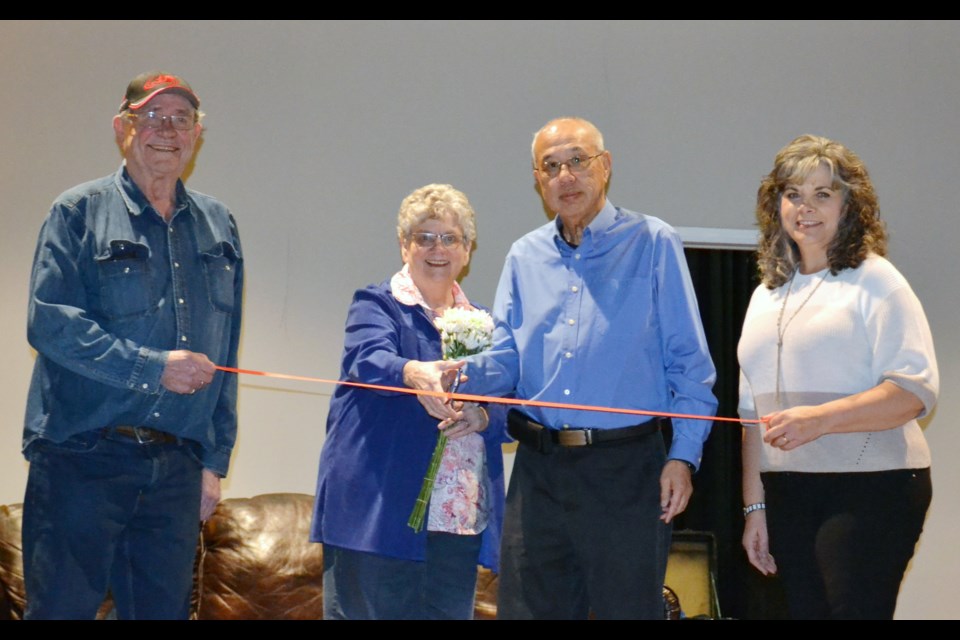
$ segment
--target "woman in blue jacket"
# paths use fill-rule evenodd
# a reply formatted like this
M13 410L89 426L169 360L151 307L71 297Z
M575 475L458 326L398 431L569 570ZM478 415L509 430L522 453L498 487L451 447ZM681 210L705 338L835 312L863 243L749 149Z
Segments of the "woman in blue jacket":
M311 540L324 543L324 614L326 619L471 619L473 614L477 564L497 570L504 490L501 444L506 440L502 410L467 403L461 408L459 421L440 424L449 439L429 506L424 530L418 533L407 525L438 437L438 422L423 410L415 395L340 385L330 401L326 438L321 455ZM441 339L433 321L451 307L472 308L456 279L467 266L475 236L475 215L465 195L449 185L431 184L416 190L401 202L397 230L404 267L384 282L357 290L348 313L340 380L403 388L403 369L408 361L434 361L442 358Z

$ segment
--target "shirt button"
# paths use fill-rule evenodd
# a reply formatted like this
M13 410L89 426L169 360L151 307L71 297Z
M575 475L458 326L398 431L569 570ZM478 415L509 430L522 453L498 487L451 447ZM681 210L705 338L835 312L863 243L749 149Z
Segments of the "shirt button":
M577 260L580 260L581 257L579 253L575 253L577 254L574 254L574 258Z
M569 359L573 357L573 353L569 351L566 351L564 355L565 358Z
M563 392L565 396L569 396L571 392L570 391L569 389L565 389Z
M226 271L231 271L231 267L230 265L226 265L225 268Z
M572 326L575 324L575 320L571 318L569 319L568 319L567 323Z
M179 298L178 300L179 304L184 304L184 300L183 298Z
M562 427L564 429L569 429L570 427L570 425L568 424L563 424Z
M571 287L571 291L574 293L578 292L579 289L578 286L574 285Z
M143 389L148 389L149 387L150 386L146 383L143 383L142 386Z
M187 337L186 336L182 336L181 339L182 342L186 342L187 341Z
M171 225L169 228L169 231L170 233L174 233L174 229Z
M130 272L130 268L125 266L124 271L125 274Z
M179 268L180 267L180 263L178 262L174 262L174 266L175 268Z
M159 418L161 414L158 412L154 412L153 416L156 418Z

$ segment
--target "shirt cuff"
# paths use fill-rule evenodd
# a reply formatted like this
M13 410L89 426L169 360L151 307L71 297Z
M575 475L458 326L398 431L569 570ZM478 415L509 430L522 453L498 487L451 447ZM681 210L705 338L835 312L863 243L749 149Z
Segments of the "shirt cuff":
M692 474L696 473L698 467L693 463L687 460L679 458L671 458L667 461L675 460L681 462L686 465Z
M702 445L696 442L676 437L676 432L670 448L668 459L676 459L693 465L695 471L699 469L702 452Z
M132 389L147 394L159 394L161 386L160 382L167 360L168 352L141 347L138 352L137 360L129 384Z
M225 478L228 470L230 458L230 452L224 452L217 450L213 451L203 450L200 462L204 468L209 470L221 478Z

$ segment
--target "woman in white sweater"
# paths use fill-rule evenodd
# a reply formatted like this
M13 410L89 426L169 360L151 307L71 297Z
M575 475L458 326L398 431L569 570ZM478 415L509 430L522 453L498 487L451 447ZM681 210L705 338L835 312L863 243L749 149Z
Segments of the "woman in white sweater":
M892 619L902 577L920 535L931 496L929 449L917 420L931 411L937 400L939 380L932 338L922 306L902 274L885 258L887 241L874 189L861 159L839 142L805 134L782 149L758 191L756 214L761 233L759 260L762 282L751 298L738 349L741 371L740 418L763 420L743 427L744 548L752 565L765 575L780 573L792 618Z

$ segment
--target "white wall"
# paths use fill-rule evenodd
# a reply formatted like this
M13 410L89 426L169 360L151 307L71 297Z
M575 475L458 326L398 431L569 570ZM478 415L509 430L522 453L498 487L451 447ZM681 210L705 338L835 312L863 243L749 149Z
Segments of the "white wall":
M960 523L960 503L951 495L960 478L956 457L960 436L949 418L960 413L957 389L960 342L954 319L960 290L953 191L960 159L960 129L956 122L960 85L960 24L953 22L435 22L28 22L0 22L0 191L2 195L0 365L0 504L21 501L27 469L18 451L24 403L33 356L23 336L29 270L36 233L53 197L76 183L112 172L120 162L109 125L130 76L156 67L186 76L202 99L208 129L188 185L227 201L239 220L248 274L241 367L336 378L344 317L352 289L391 275L399 263L393 225L399 201L412 189L430 182L450 182L467 193L478 212L480 242L464 287L473 298L490 304L503 257L511 241L545 220L528 169L532 132L552 116L578 114L599 125L615 160L611 196L616 203L663 217L678 226L750 229L755 191L778 148L805 131L835 137L859 152L872 171L892 237L892 259L908 277L927 309L936 341L942 377L941 403L926 431L934 452L935 497L918 553L903 588L899 618L960 618L953 587L960 579L960 552L954 542ZM252 378L240 381L241 431L226 492L227 497L274 491L312 492L330 387Z

